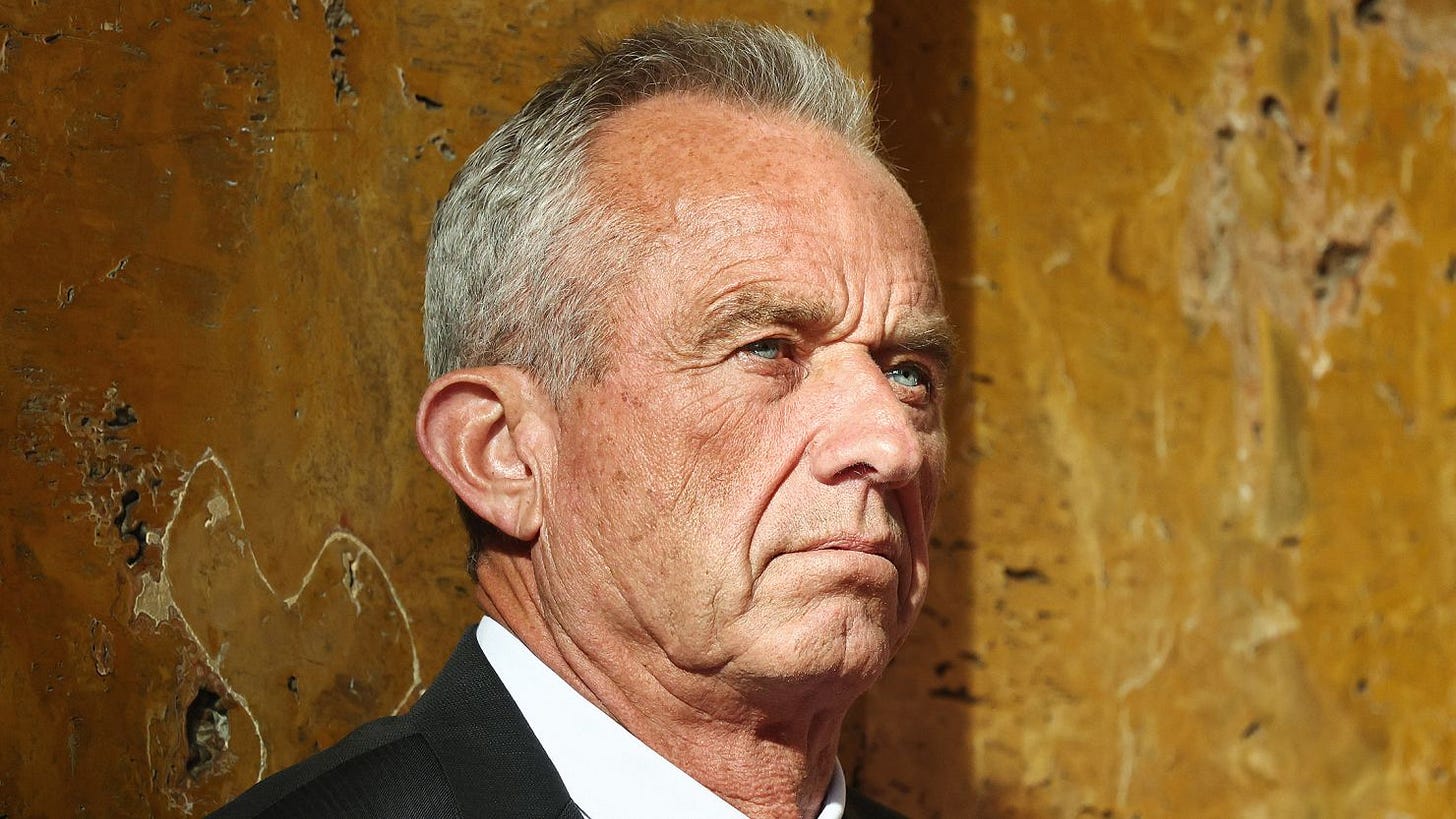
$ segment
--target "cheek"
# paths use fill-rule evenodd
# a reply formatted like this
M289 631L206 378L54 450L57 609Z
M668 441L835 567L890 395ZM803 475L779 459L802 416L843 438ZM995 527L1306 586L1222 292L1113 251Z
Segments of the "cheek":
M764 464L761 442L772 438L773 420L722 390L705 389L707 385L690 381L649 392L605 384L584 401L584 411L563 419L562 456L553 479L555 505L565 526L572 521L598 521L592 539L601 542L636 542L655 550L663 560L682 548L692 549L705 538L728 539L726 515L735 515L757 488L748 476Z
M925 448L926 455L925 504L928 509L933 509L938 499L945 472L948 453L948 442L943 428L930 435Z
M730 373L712 370L688 374L672 388L638 400L636 406L650 440L649 451L652 462L644 467L652 473L658 489L673 506L741 507L748 494L758 489L752 475L760 470L766 458L765 443L774 440L780 427L777 409L742 393L742 385L734 383Z
M673 433L682 436L681 453L686 461L681 464L684 477L728 495L745 488L740 485L744 475L752 471L756 462L763 457L762 446L774 426L759 406L755 408L741 398L733 399L715 391L683 407Z
M561 457L551 483L548 528L555 565L560 569L546 594L568 607L576 600L595 600L593 617L605 617L622 629L644 632L683 665L710 667L724 658L708 655L723 627L748 607L754 583L749 551L760 522L761 499L773 490L765 476L771 466L762 442L775 440L775 422L762 407L712 391L681 388L642 395L617 390L595 396L596 418L574 417L563 420ZM603 607L602 587L610 586L618 603Z

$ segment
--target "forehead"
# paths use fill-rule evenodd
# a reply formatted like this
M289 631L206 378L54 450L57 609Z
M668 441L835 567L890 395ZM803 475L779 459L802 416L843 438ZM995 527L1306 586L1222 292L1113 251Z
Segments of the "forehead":
M588 183L595 197L630 215L646 236L635 289L670 295L679 303L714 302L742 287L783 291L786 295L839 305L846 314L852 305L891 317L898 312L939 312L939 296L922 224L909 198L881 163L822 127L731 103L689 95L664 95L630 107L605 121L592 140Z

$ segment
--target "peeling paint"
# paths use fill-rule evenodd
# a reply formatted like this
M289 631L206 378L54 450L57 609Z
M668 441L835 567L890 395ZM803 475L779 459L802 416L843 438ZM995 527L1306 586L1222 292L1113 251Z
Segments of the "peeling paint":
M219 523L227 519L231 514L231 507L227 499L220 492L210 498L206 505L209 516L204 525L207 529L212 529Z
M94 665L97 676L104 677L111 675L114 671L114 665L115 645L113 636L109 628L103 623L93 618L90 627L92 641L91 652Z
M164 576L159 580L149 575L143 575L140 580L140 588L133 602L132 611L133 617L147 616L155 625L159 625L170 618L176 611L170 587Z
M331 39L332 46L330 52L330 75L334 88L335 101L340 103L347 100L353 103L357 101L357 94L350 81L347 71L347 58L345 48L360 32L355 20L346 7L345 0L321 0L324 16L324 23Z

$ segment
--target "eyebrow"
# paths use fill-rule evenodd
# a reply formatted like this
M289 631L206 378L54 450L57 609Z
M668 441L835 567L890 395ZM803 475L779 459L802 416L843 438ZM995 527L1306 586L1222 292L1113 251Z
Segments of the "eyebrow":
M941 312L918 314L905 318L890 336L890 345L930 357L944 370L950 370L954 365L959 345L953 328L947 316Z
M834 311L829 302L791 298L777 291L751 288L737 292L717 303L710 309L705 326L697 340L700 348L738 339L749 333L768 327L783 326L811 332L827 330L834 325ZM928 356L943 369L951 369L959 347L952 326L944 313L937 311L932 313L918 313L905 317L887 338L884 346Z
M827 302L790 299L779 293L757 289L747 289L733 294L714 305L709 312L704 329L697 339L700 346L708 346L725 340L736 339L748 332L767 327L782 326L805 329L826 329L833 325L833 310Z

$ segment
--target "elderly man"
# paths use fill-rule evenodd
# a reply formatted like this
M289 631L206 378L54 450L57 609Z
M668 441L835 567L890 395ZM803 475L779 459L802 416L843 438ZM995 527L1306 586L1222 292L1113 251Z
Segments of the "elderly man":
M876 156L870 109L857 85L817 48L774 29L725 24L655 26L591 56L544 87L467 162L438 211L429 254L425 311L427 357L434 380L422 399L416 430L424 454L457 494L472 542L469 565L486 618L464 638L446 668L409 715L368 724L334 748L255 787L223 814L558 817L870 817L895 815L846 788L835 750L846 710L882 674L926 596L928 533L945 454L940 402L951 340L922 225L910 200Z

